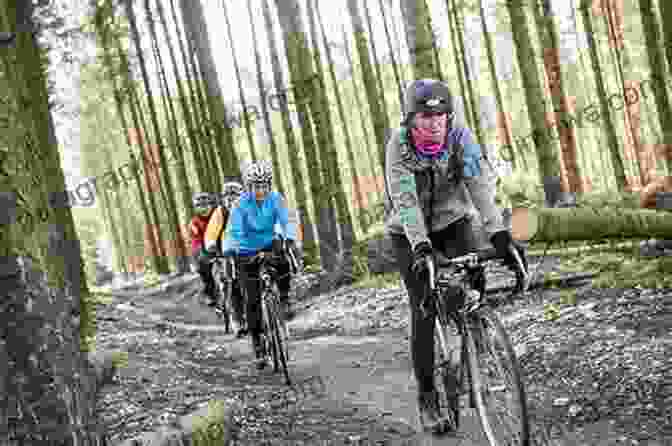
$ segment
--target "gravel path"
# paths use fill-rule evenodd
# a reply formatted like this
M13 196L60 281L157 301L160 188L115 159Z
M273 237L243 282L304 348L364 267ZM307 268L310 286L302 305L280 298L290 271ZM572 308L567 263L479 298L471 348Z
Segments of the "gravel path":
M291 372L296 383L292 391L269 369L260 373L253 367L249 342L224 334L215 314L198 302L196 277L192 275L163 285L159 292L138 291L116 292L98 307L98 348L128 352L128 366L122 369L116 383L104 389L100 409L114 443L166 424L212 399L235 400L242 404L238 445L408 444L483 445L474 413L465 410L463 430L456 438L433 441L415 433L415 384L411 374L407 332L408 307L405 292L398 288L374 289L343 288L337 292L310 298L298 304L298 316L291 324ZM596 290L586 285L576 293L576 305L563 305L557 320L544 320L544 304L562 298L559 290L545 290L502 308L500 312L520 357L531 407L535 445L670 445L670 391L663 386L663 376L670 376L670 306L672 292L660 290Z

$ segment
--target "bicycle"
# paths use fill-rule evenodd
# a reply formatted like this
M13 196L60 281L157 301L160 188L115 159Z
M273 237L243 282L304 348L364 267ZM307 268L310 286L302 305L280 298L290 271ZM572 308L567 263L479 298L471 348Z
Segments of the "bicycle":
M218 316L224 320L225 332L228 335L231 331L231 312L234 308L232 297L235 284L237 277L237 270L235 262L232 257L222 256L214 256L212 259L213 266L212 271L213 277L217 285L217 301L215 305L215 311ZM244 324L244 320L237 321L242 328Z
M280 313L280 296L277 283L277 272L272 264L273 253L262 251L250 259L251 263L259 263L259 279L261 283L260 295L263 327L262 332L262 341L265 353L273 362L275 374L281 366L286 385L292 385L287 364L289 357L288 341L289 337L288 329L284 320ZM285 249L290 265L290 274L295 275L298 271L298 263L292 250Z
M495 249L478 250L450 260L438 253L434 264L429 265L429 292L421 302L421 309L426 316L428 311L435 311L435 343L437 350L435 371L441 384L437 387L446 408L454 413L456 426L459 427L460 397L468 394L469 406L477 410L484 434L491 446L530 446L530 428L527 415L527 404L519 365L508 336L494 309L501 301L486 296L486 284L485 271L487 264L499 257ZM495 402L486 400L500 394L509 382L512 388L510 397L504 401L504 408L508 402L515 406L508 417L513 423L512 429L506 429L514 436L513 440L505 438L501 429L497 429L496 419L489 414L501 406ZM517 274L518 283L514 292L528 290L530 279L529 274ZM448 346L448 334L456 331L461 342L461 348ZM508 375L492 386L483 382L497 372ZM517 262L522 266L522 260L516 251ZM453 374L447 373L450 368L454 371L456 367L460 368ZM459 353L459 360L456 365L456 357Z

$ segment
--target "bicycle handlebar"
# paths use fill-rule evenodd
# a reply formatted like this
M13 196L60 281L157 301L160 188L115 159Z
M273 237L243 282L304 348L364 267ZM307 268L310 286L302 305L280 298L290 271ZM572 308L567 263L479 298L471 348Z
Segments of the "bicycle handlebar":
M429 263L429 272L430 288L433 292L436 287L436 282L437 268L443 268L456 267L460 268L473 267L481 263L493 260L501 260L501 256L497 252L496 248L488 248L471 252L465 255L450 259L438 251L434 252L435 263ZM517 272L517 281L523 283L518 283L516 288L520 288L523 292L528 290L531 280L531 276L525 267L519 252L513 247L511 251L519 267L519 271L524 271L522 278Z

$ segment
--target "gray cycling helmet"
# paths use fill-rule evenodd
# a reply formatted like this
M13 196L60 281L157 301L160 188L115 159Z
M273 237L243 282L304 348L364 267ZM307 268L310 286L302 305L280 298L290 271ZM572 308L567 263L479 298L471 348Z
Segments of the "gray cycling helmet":
M202 192L194 194L193 199L193 206L196 208L203 208L214 207L216 204L216 200L211 193Z
M259 161L250 163L246 167L243 177L244 184L248 188L252 185L258 185L271 186L273 177L273 171L272 164L266 160L261 160Z
M230 210L234 204L239 198L243 191L243 186L238 182L234 181L230 181L223 184L223 191L220 195L220 199L221 205Z
M452 123L455 115L453 97L447 84L441 81L433 79L421 79L413 81L406 89L404 109L406 124L410 123L412 117L417 113L448 113L449 127Z

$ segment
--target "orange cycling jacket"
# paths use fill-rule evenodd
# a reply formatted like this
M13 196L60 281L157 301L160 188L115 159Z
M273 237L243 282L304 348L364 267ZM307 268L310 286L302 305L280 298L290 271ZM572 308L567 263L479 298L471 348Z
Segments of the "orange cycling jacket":
M204 241L206 251L212 248L210 247L217 245L220 241L222 234L226 227L229 217L229 210L221 206L219 206L212 214L205 230ZM221 250L221 246L217 247Z

